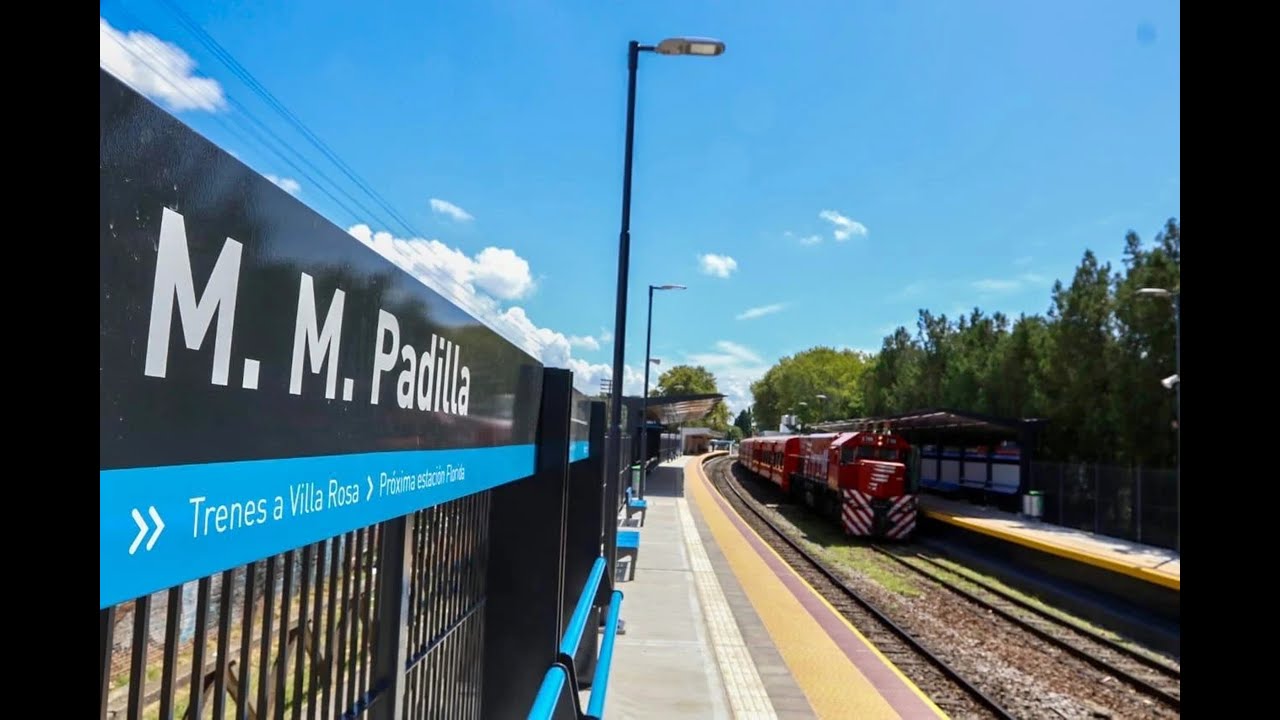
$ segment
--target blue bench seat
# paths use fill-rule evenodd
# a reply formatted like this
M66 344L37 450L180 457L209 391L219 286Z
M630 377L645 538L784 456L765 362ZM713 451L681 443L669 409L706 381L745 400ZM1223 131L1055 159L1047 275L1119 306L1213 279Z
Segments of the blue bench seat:
M620 529L618 531L616 545L619 558L629 557L627 580L634 580L640 542L640 532L636 530Z
M637 499L633 496L632 490L629 486L625 491L626 500L626 504L625 508L626 512L625 516L626 520L630 520L635 513L640 513L640 526L643 527L647 513L647 500Z

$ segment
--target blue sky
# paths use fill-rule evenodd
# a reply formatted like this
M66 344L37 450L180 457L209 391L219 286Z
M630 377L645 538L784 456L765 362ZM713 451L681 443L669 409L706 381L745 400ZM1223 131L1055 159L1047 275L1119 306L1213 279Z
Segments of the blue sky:
M1171 2L796 2L619 2L495 0L464 3L109 0L102 3L101 64L343 228L414 271L553 364L574 369L580 389L595 391L611 364L626 87L626 43L679 35L717 37L728 45L721 58L642 56L639 75L633 198L627 390L638 391L643 363L647 284L680 283L689 290L659 294L654 305L653 353L665 368L680 362L701 363L716 373L735 410L750 402L748 385L780 357L818 344L872 350L899 323L913 328L917 309L1045 312L1053 279L1068 279L1085 248L1118 265L1126 229L1149 241L1167 217L1180 217L1180 7ZM408 228L367 197L188 28L175 5L387 201ZM256 122L267 126L305 159L265 148Z

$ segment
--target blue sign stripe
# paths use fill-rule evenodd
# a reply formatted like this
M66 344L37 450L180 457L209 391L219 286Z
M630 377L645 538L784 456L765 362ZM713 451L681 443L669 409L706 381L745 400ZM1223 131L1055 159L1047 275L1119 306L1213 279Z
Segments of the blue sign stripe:
M569 459L570 463L585 459L589 456L590 445L589 441L575 441L570 444L569 453Z
M100 609L153 592L392 518L527 477L534 471L535 445L424 451L402 451L100 471Z

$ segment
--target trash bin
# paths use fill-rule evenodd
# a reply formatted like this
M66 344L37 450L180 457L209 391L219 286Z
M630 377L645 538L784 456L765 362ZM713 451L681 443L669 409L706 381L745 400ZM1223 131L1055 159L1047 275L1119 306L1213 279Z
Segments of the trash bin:
M1043 494L1039 491L1031 491L1024 496L1024 514L1030 517L1038 519L1042 517L1043 509Z

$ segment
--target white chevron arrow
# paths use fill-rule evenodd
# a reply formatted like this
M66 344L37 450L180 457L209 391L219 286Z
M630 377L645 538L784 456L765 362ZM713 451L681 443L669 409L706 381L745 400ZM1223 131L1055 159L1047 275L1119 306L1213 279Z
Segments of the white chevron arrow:
M150 529L138 509L134 508L131 513L139 531L129 548L129 554L134 555ZM146 545L146 551L152 550L158 538L166 526L153 506L149 506L148 512L156 526L155 531Z

